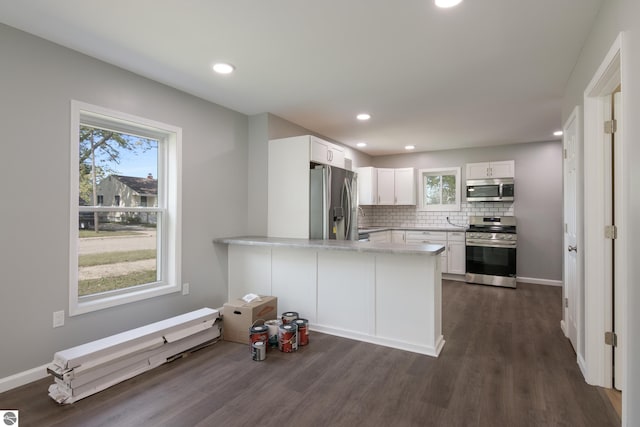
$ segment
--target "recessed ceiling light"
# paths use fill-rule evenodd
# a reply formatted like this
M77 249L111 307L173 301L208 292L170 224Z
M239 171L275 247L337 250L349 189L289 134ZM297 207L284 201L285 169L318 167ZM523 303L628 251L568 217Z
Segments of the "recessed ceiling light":
M408 145L404 147L406 151L407 150L414 150L415 148L415 146L413 145Z
M357 115L357 119L361 121L365 121L370 119L371 117L371 115L367 113L362 113Z
M552 134L555 136L561 136L563 135L563 131L562 131L558 130L560 131L556 131Z
M435 0L435 5L441 8L448 8L453 7L461 3L463 1L461 0Z
M232 65L227 63L217 63L213 65L213 70L218 73L221 74L228 74L232 73L235 69L236 68Z
M359 147L365 147L368 145L364 142L360 142L356 144L358 148Z

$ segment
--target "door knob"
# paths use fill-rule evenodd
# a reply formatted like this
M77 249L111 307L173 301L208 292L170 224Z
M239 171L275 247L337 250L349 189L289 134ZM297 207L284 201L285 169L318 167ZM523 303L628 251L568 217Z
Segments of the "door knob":
M572 251L577 252L577 246L573 246L569 245L568 247L568 251L570 252Z

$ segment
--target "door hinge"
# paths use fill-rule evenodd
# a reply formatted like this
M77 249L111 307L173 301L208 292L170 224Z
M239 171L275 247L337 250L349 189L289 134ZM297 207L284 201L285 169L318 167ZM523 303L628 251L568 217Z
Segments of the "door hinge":
M617 347L617 334L614 332L608 331L610 332L605 332L605 344L610 346Z
M564 149L563 151L564 159L567 159L567 149Z
M568 225L566 222L564 225L564 232L567 233L568 231Z
M607 134L612 134L616 132L617 130L617 121L615 120L604 121L604 132Z
M606 240L607 239L617 239L617 227L614 225L607 225L609 226L605 226L605 230L604 231Z
M569 306L569 302L567 297L565 297L565 308L568 308Z

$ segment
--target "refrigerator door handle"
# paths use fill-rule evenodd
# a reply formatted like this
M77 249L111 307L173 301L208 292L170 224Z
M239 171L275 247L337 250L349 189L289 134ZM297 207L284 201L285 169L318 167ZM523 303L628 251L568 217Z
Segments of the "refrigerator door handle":
M345 226L345 231L344 229L345 237L344 235L345 240L350 240L351 218L352 213L351 210L352 206L351 205L351 191L350 184L347 178L345 178L344 183L344 188L346 189L347 197L346 221Z
M331 228L329 223L331 216L330 210L331 200L331 167L327 166L324 170L323 189L323 195L324 199L323 208L323 218L324 216L323 225L323 239L330 239Z

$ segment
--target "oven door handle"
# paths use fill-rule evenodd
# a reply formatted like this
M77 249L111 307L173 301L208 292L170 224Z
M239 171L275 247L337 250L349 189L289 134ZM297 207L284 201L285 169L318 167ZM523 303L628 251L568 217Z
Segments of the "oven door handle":
M490 242L475 240L466 240L466 246L477 247L483 247L506 248L516 248L516 242L511 241L505 242L498 241L494 242Z

